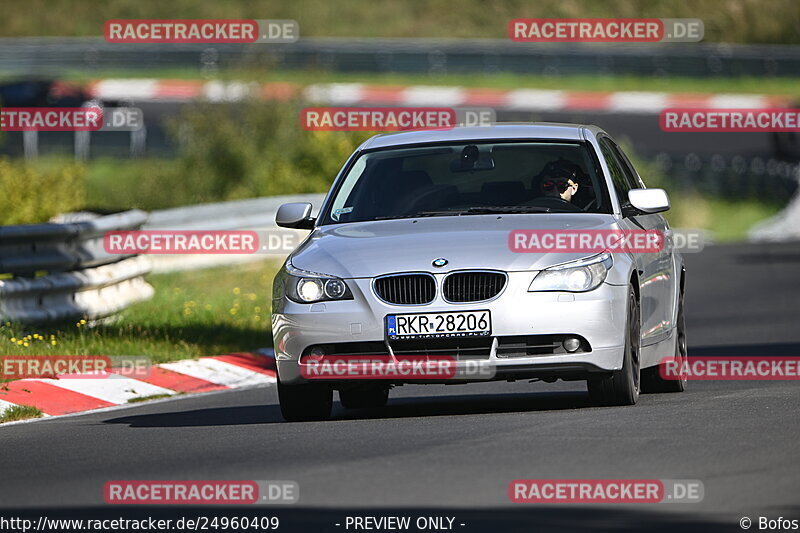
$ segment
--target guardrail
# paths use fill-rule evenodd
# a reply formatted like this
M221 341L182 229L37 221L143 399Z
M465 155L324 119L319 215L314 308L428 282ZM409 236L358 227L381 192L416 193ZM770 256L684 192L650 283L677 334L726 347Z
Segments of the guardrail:
M794 76L800 69L800 48L790 45L752 45L713 43L628 44L624 43L521 43L503 39L374 39L314 38L302 37L298 42L287 44L123 44L107 43L101 38L37 38L0 38L0 69L7 73L53 75L76 70L89 74L94 70L115 69L122 65L129 69L147 69L178 66L194 68L211 78L224 68L250 66L290 69L319 69L344 72L483 73L491 75L503 72L530 73L550 76L580 74L630 74L664 76Z
M278 229L274 222L276 213L280 205L291 202L309 202L313 204L315 213L318 211L324 198L325 194L297 194L235 201L175 208L152 212L147 223L142 228L148 230L201 230L210 231L233 230L271 230ZM226 255L213 254L194 254L190 255L152 255L153 272L169 272L257 261L279 257L260 254ZM300 230L291 230L281 229L284 233L293 231L304 237L308 232Z
M152 297L153 289L142 277L152 269L148 257L107 254L103 248L103 236L107 231L139 229L149 217L144 211L134 210L117 214L102 216L85 213L71 214L56 218L52 223L0 227L0 274L0 319L34 323L63 321L78 318L97 319L109 316L134 303Z

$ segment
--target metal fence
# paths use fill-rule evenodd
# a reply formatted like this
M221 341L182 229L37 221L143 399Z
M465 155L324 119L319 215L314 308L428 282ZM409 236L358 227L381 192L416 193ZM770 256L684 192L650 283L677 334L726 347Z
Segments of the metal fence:
M796 76L800 71L800 47L788 45L745 45L702 43L631 44L537 43L519 43L503 39L374 39L302 38L291 44L109 44L101 38L0 38L0 71L7 73L53 75L78 70L85 74L118 68L123 65L128 69L148 69L172 67L195 68L203 74L213 78L220 70L240 66L291 69L316 69L347 72L416 73L443 74L447 73L494 74L505 72L536 74L547 76L579 74L632 74L652 76Z
M300 194L258 198L209 204L181 207L152 212L147 224L142 228L148 230L181 230L185 231L198 230L210 231L231 230L276 230L275 215L281 204L292 202L308 202L313 204L315 214L318 211L325 196L324 194ZM206 254L174 255L170 254L151 256L154 272L168 272L263 260L267 258L278 258L278 255L250 254ZM308 233L304 231L283 229L282 233L293 232L303 237Z
M154 290L143 278L149 272L168 272L262 260L279 256L259 254L198 254L142 256L108 253L103 246L103 237L108 231L141 229L152 230L270 230L276 228L274 221L278 207L286 202L311 201L318 210L324 197L321 193L260 198L169 209L148 213L136 210L105 216L88 213L72 213L55 217L51 223L0 227L0 320L34 323L58 322L81 318L98 319L110 316L137 302L151 298ZM295 230L304 237L307 232Z
M745 157L740 155L728 156L720 154L702 155L693 152L685 155L678 155L662 153L657 154L653 161L664 177L665 182L657 185L665 186L671 190L696 191L709 195L729 199L756 198L767 202L783 203L795 195L800 187L800 163L767 157Z
M34 323L63 321L79 318L96 319L109 316L136 302L152 297L153 289L142 277L152 269L149 258L141 256L123 256L107 253L103 247L103 236L107 231L138 229L147 219L147 214L137 209L113 215L73 214L62 217L51 223L0 227L0 319Z

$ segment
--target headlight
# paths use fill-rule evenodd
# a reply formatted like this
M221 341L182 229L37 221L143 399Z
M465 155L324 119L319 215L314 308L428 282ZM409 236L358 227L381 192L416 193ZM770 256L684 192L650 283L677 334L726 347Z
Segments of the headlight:
M286 295L289 299L298 303L315 303L324 301L347 300L353 300L352 294L346 283L339 278L303 271L287 264L287 273L285 285Z
M533 280L529 287L528 291L552 291L585 292L597 288L606 278L608 272L613 264L613 259L610 253L605 252L595 256L556 266L540 271Z
M313 278L301 278L296 283L296 290L300 300L306 302L313 302L321 300L324 294L324 284L322 280Z

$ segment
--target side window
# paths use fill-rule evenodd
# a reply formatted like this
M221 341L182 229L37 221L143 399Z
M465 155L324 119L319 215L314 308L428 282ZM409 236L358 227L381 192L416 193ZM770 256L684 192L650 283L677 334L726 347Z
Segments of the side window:
M356 162L342 184L333 204L330 211L331 218L335 221L339 221L342 216L352 212L353 206L345 205L350 199L352 192L362 175L366 167L367 157L362 155Z
M646 188L643 182L630 161L619 146L612 142L611 143L625 174L632 188Z
M600 141L601 152L608 166L617 196L621 204L627 203L627 192L632 188L629 180L625 173L621 164L616 154L613 146L608 138L602 137Z

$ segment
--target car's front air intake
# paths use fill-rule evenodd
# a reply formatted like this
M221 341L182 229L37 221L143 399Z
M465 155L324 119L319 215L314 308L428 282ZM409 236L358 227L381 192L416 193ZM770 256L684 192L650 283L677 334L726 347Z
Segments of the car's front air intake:
M443 297L450 302L478 302L492 299L502 291L506 282L506 275L500 272L478 271L454 272L446 277L443 287Z
M417 305L430 303L435 299L436 287L434 276L427 274L397 274L377 278L374 285L377 295L387 303L402 305Z

